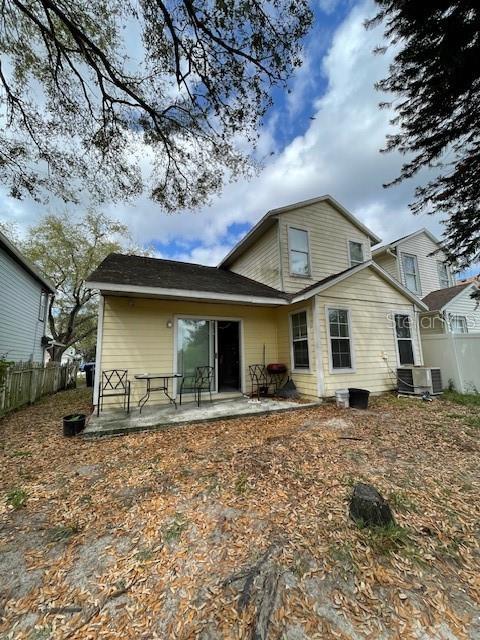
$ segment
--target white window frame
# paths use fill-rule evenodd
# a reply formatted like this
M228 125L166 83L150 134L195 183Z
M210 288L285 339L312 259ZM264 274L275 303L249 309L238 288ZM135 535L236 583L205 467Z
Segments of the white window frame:
M397 362L397 367L405 366L409 366L400 364L400 356L396 326L395 316L399 315L404 316L408 316L409 318L412 347L413 357L413 366L419 365L417 351L417 327L414 316L411 310L395 309L391 311L392 324Z
M289 330L290 348L290 352L291 372L299 374L311 374L311 353L310 342L309 319L309 308L301 308L296 310L289 313ZM293 326L292 317L303 312L306 314L307 338L307 344L309 364L308 368L296 368L295 365L294 353L293 344Z
M329 361L329 371L331 375L340 374L347 374L356 373L356 366L354 342L352 330L351 309L350 307L342 306L332 306L325 306L325 312L327 336L327 341ZM339 338L336 336L331 337L330 330L329 312L338 310L341 311L346 311L347 313L350 348L351 368L333 368L333 362L332 349L331 340Z
M402 262L402 268L404 284L407 289L413 293L417 295L421 295L422 289L421 279L418 261L418 255L402 252L401 256ZM407 274L405 268L405 258L413 258L415 264L417 284L418 288L415 290L409 289L407 282Z
M292 277L308 279L311 278L311 254L310 237L309 230L295 225L287 225L287 247L288 253L289 273ZM307 240L308 252L307 256L308 270L308 274L301 274L293 272L292 270L291 251L298 251L290 248L291 241L290 240L290 231L292 230L304 232L307 234Z
M348 262L350 267L357 266L361 264L366 261L365 256L365 244L363 241L353 238L351 238L347 239ZM361 246L362 250L362 262L354 264L352 264L352 260L350 246L351 243L359 244Z
M437 269L439 281L440 288L446 288L450 287L452 282L450 274L449 267L447 263L443 261L437 261ZM444 266L446 273L447 286L445 287L442 284L442 280L441 271Z
M462 314L457 314L453 313L449 315L449 325L450 333L457 335L465 335L469 333L468 326L468 321L466 316ZM463 320L464 324L465 331L454 331L452 322L456 320Z
M44 322L46 321L47 312L48 304L48 296L47 292L43 291L41 293L39 306L38 319L39 321Z

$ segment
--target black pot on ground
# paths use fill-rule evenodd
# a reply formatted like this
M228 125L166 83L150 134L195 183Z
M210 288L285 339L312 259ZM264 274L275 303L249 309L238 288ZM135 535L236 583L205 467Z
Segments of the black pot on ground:
M362 409L367 409L368 405L370 392L368 390L353 388L349 388L349 405L351 408Z
M72 437L76 435L82 431L85 427L86 419L86 415L78 413L68 415L63 418L63 435L67 437Z

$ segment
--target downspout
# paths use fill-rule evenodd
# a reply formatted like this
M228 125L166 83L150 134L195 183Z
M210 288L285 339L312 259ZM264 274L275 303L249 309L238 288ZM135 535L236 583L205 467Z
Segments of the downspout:
M97 334L96 347L96 355L94 379L93 404L96 406L98 402L98 396L99 384L101 377L101 365L102 351L103 333L104 311L104 297L101 293L98 310Z

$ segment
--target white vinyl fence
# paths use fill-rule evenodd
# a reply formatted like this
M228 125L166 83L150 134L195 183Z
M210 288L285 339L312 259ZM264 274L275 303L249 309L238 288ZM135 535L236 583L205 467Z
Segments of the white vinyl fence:
M63 365L54 362L48 363L45 367L43 364L27 362L14 364L6 369L0 369L0 417L9 412L25 405L33 403L43 396L64 389L75 387L78 367L76 362Z
M456 390L462 393L480 393L480 333L466 334L422 335L424 362L425 366L440 367L442 375L443 388L447 388L451 380Z

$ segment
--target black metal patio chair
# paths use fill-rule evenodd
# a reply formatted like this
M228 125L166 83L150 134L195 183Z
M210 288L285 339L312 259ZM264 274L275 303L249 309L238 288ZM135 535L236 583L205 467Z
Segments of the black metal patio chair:
M103 408L103 399L106 397L124 397L123 404L124 409L128 414L130 410L131 383L128 379L128 370L114 370L106 370L102 371L101 380L99 384L99 392L97 408L97 417Z
M264 364L254 364L249 366L249 372L251 384L251 396L256 395L259 401L260 396L267 396L270 388L273 384Z
M200 366L195 368L195 373L183 377L180 388L180 406L182 403L182 396L185 392L189 393L193 392L196 403L199 408L201 401L201 397L202 391L208 391L211 403L212 401L212 387L214 379L214 367L210 366Z

